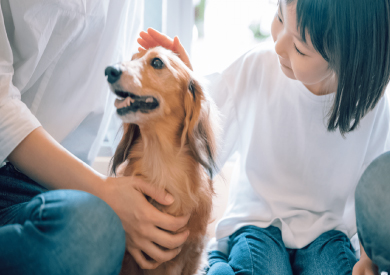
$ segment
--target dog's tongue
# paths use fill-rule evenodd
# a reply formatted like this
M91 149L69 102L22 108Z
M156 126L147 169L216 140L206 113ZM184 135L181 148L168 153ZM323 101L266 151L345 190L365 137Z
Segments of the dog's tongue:
M115 106L118 110L119 109L130 106L131 102L131 98L129 97L128 97L124 99L116 99L115 102Z

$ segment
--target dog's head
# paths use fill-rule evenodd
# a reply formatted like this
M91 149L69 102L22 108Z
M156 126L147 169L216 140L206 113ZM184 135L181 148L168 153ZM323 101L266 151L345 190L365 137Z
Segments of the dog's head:
M114 173L117 166L127 159L133 142L139 137L140 129L158 129L162 127L176 127L181 146L188 144L196 160L200 163L211 173L215 165L216 142L215 137L217 115L213 102L208 98L199 82L194 75L180 59L177 55L170 51L161 47L156 47L134 55L131 61L118 64L114 66L107 67L106 74L112 92L119 96L115 103L117 113L124 122L124 134L114 156L112 169Z

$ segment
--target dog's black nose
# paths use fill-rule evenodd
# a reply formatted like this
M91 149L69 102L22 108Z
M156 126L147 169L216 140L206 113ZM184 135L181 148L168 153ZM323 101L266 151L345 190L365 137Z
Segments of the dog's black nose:
M120 76L122 73L121 69L120 69L119 65L115 65L111 66L108 66L105 70L105 74L107 77L108 82L112 84L116 82L120 77Z

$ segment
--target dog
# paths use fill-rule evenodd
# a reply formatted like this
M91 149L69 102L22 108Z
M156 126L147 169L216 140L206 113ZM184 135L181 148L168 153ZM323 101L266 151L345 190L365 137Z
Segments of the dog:
M142 270L129 253L125 254L121 274L141 275L192 275L198 273L199 269L206 231L212 211L212 197L214 193L212 175L216 168L216 160L218 125L218 113L214 104L194 74L180 59L174 52L161 47L157 47L134 54L131 61L107 67L106 73L110 88L119 98L115 102L117 113L123 121L123 136L114 154L110 171L118 176L139 176L161 189L167 190L175 199L173 204L168 206L161 205L149 198L150 202L161 211L176 216L191 214L187 226L190 233L179 254L173 259L162 264L153 270Z

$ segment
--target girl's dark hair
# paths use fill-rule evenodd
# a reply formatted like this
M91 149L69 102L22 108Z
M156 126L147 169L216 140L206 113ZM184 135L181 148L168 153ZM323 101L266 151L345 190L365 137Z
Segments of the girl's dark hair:
M297 27L304 41L306 41L306 31L310 36L311 41L314 47L328 63L337 76L338 84L333 106L329 113L328 131L333 131L339 128L341 135L354 130L359 124L360 119L375 107L384 92L390 77L390 19L389 0L285 0L287 4L296 3Z

